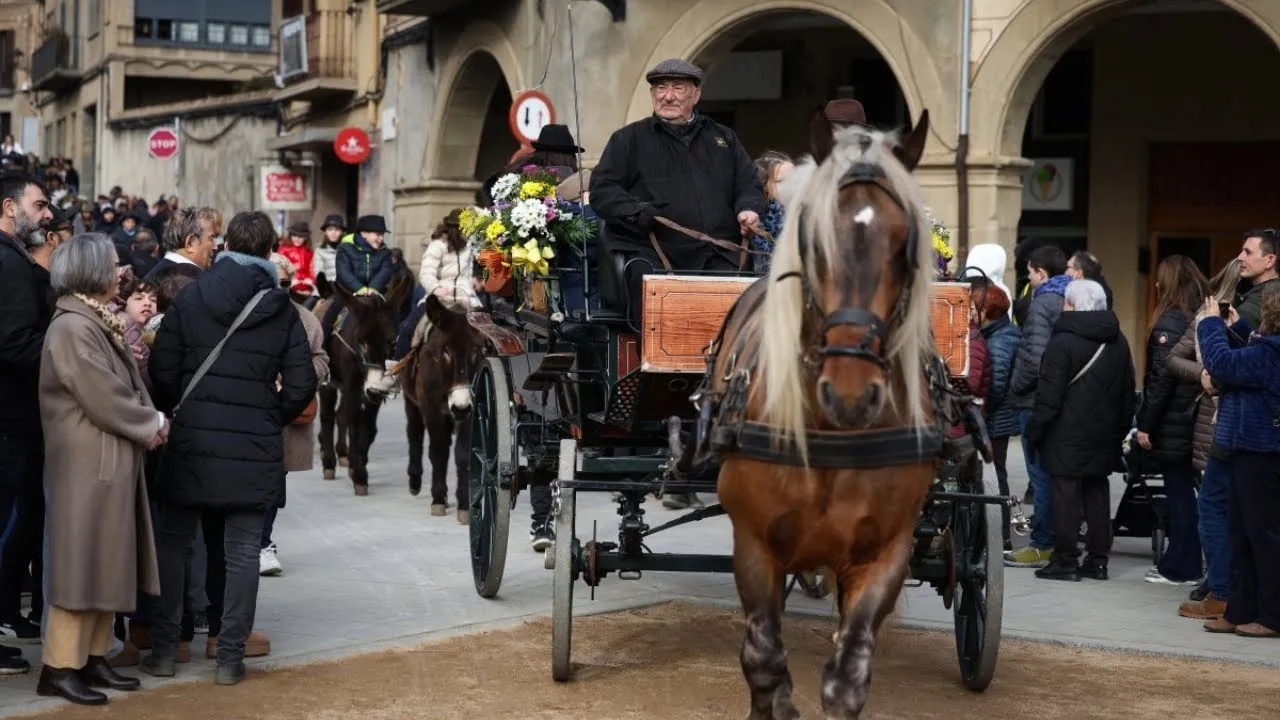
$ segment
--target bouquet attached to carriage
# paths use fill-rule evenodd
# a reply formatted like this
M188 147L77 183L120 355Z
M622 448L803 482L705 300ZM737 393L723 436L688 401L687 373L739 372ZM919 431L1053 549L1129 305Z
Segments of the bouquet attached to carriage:
M461 232L473 241L476 250L475 256L482 269L486 292L504 294L503 289L512 287L512 280L519 282L526 302L538 309L546 309L547 282L558 254L568 249L582 253L597 228L586 219L578 205L558 197L556 189L560 179L552 170L534 165L526 165L518 172L509 173L497 179L490 192L494 204L486 208L468 208L461 213L459 220Z

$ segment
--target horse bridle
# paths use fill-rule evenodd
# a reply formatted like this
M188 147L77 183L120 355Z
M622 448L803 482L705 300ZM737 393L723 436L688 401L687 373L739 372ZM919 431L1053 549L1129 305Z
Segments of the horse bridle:
M809 366L815 366L828 357L849 357L873 363L883 370L888 370L888 362L874 347L879 340L882 348L887 322L870 309L842 306L823 315L816 342L804 352ZM880 187L908 216L909 233L904 252L908 271L907 282L889 319L890 323L898 321L902 315L909 293L918 252L919 230L916 216L890 184L882 167L868 162L857 162L852 165L840 179L839 186L841 190L852 185L868 184ZM825 339L830 330L843 326L864 328L865 332L858 345L832 345ZM803 271L791 271L778 276L777 281L794 278L801 283L807 310L818 310L822 305Z

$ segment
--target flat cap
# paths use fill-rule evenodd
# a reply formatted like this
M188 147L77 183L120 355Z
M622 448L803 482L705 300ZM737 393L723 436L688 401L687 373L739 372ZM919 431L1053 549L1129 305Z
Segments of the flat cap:
M684 60L676 58L670 58L659 63L645 75L646 81L652 84L659 79L685 79L690 80L699 85L703 75L702 69L695 65Z
M865 111L861 103L856 100L846 98L832 100L824 107L824 114L828 121L838 126L857 125L866 125Z

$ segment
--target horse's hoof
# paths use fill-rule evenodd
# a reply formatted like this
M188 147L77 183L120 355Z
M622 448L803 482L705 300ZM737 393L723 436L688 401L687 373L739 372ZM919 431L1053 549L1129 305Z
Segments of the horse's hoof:
M470 516L468 510L458 510L456 515L458 523L462 525L469 525L469 520Z
M344 457L339 457L337 460L338 465L344 467L348 466L348 458Z
M409 490L411 495L416 497L420 494L422 483L421 478L409 478Z
M367 496L369 493L369 489L367 485L354 485L354 494L357 496Z
M336 473L334 469L323 469L323 479L327 481L331 481L336 480Z
M431 515L441 517L447 515L447 506L444 504L433 504L431 507Z
M411 485L409 489L411 496L415 497L419 495L421 488L419 487L415 487Z

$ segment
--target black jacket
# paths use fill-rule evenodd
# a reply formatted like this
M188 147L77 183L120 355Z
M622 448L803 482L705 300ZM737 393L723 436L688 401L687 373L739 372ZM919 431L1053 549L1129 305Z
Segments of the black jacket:
M225 345L222 352L173 418L173 425L159 475L160 500L181 506L235 510L266 510L277 505L282 491L280 480L284 472L282 430L305 409L314 394L317 383L305 330L287 291L280 289L264 269L224 258L180 292L161 322L149 361L157 408L171 414L199 365L225 335L237 315L257 291L273 287Z
M15 239L4 233L0 233L0 434L40 435L40 417L38 387L39 363L45 335L52 316L48 273L33 261L30 255Z
M1107 476L1118 468L1122 442L1131 427L1135 402L1135 373L1127 341L1120 331L1118 319L1113 311L1086 311L1082 312L1063 312L1056 322L1041 363L1033 408L1024 435L1039 452L1042 466L1051 476ZM1101 343L1106 347L1097 359L1073 385L1072 380L1090 361Z
M1172 349L1187 331L1191 320L1182 310L1175 308L1164 313L1153 326L1147 342L1143 400L1137 416L1137 429L1151 436L1152 446L1151 457L1162 463L1191 462L1196 406L1201 389L1198 383L1182 382L1169 373L1166 362Z
M675 127L655 116L626 125L612 135L591 175L590 188L591 207L609 227L608 242L642 250L652 247L648 235L652 231L675 268L702 269L708 257L717 252L737 265L738 255L654 223L653 216L662 216L683 226L736 244L741 236L737 213L748 209L762 215L765 208L764 194L750 158L733 131L700 114L686 127Z

